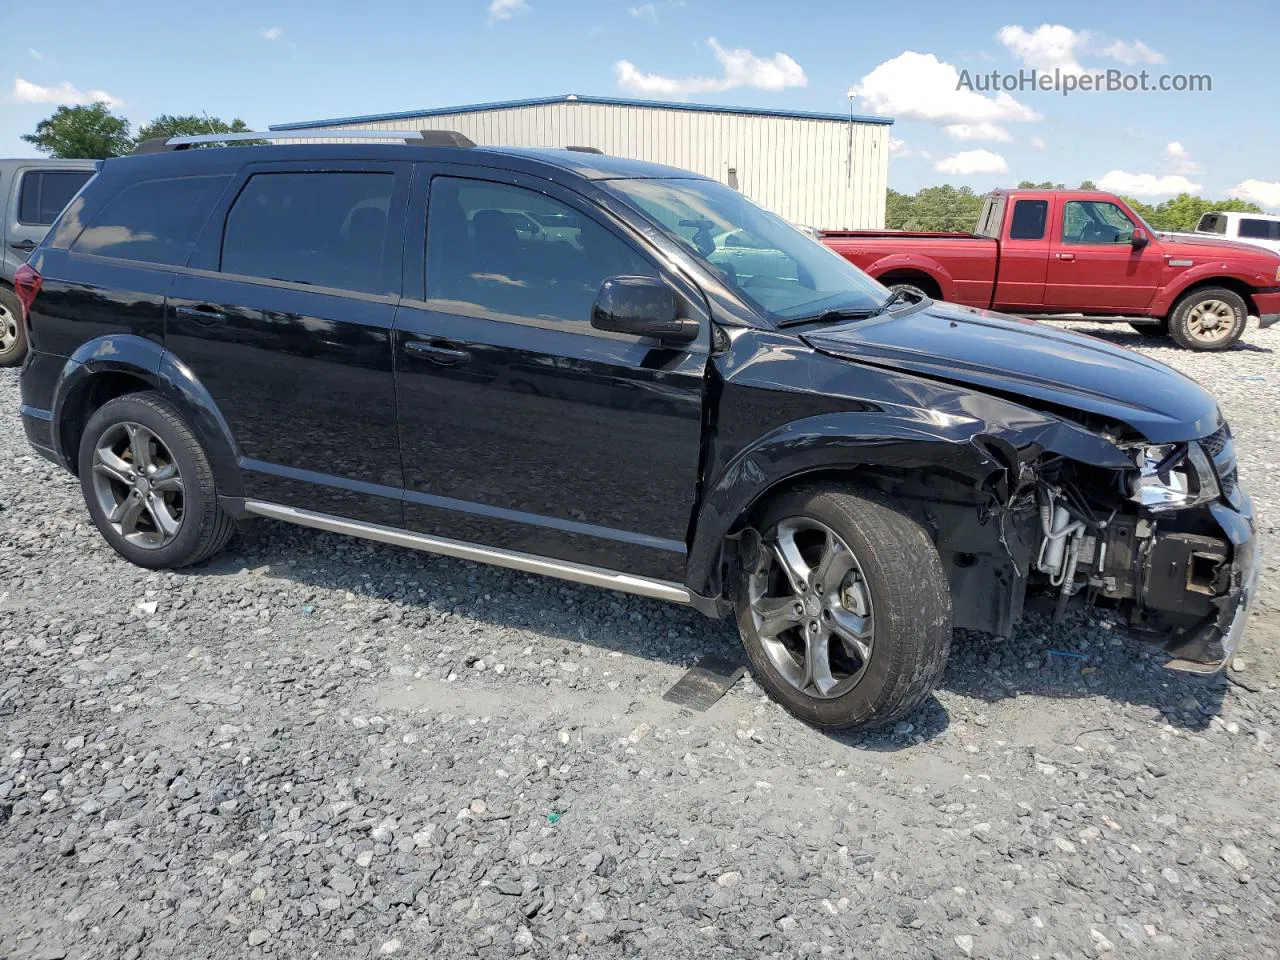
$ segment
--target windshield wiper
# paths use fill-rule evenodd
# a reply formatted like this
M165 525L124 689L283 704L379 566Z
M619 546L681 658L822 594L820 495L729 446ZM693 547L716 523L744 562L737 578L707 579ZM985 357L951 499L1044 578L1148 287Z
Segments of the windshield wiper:
M900 302L917 302L912 294L902 288L898 288L892 292L890 296L876 309L872 315L878 315L884 313L893 305Z
M777 324L778 328L783 328L805 324L829 322L852 319L865 319L875 315L879 312L879 307L830 308L815 314L780 320Z

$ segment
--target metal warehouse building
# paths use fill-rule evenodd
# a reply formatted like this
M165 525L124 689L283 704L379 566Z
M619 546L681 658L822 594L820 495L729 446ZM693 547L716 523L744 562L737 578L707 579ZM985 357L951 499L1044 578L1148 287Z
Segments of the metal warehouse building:
M275 125L273 131L340 129L454 129L481 145L532 146L593 146L609 154L673 165L708 175L737 188L754 201L793 222L831 229L880 228L884 223L891 119L756 108L739 108L570 95Z

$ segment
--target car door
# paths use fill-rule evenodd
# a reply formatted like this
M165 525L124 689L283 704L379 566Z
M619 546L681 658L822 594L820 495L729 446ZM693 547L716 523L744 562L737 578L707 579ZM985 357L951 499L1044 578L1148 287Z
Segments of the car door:
M1164 259L1157 240L1149 237L1146 246L1134 246L1131 241L1133 231L1138 227L1119 206L1109 201L1094 199L1066 200L1061 204L1048 267L1045 304L1060 312L1102 312L1139 313L1150 304L1160 284L1164 268Z
M402 472L397 445L391 335L401 270L400 251L411 167L407 162L319 162L252 164L243 169L208 223L186 270L176 277L167 303L166 346L198 377L220 409L237 444L247 497L380 524L401 525Z
M996 288L993 298L993 307L1025 312L1043 309L1049 252L1048 228L1050 197L1019 196L1013 203L1000 238Z
M408 231L404 298L397 312L395 337L400 440L405 469L405 515L408 528L459 540L671 581L683 580L687 533L696 495L709 322L698 290L661 270L623 226L574 192L522 175L446 165L422 165L414 185L427 207L425 237L420 223ZM672 349L648 339L597 330L589 322L599 284L612 275L660 275L675 287L688 315L703 321L696 343ZM534 236L522 235L513 212L561 226Z
M12 172L3 234L4 238L2 275L10 279L27 259L66 205L95 172L91 166L81 169L45 169L34 164L30 166L19 166Z

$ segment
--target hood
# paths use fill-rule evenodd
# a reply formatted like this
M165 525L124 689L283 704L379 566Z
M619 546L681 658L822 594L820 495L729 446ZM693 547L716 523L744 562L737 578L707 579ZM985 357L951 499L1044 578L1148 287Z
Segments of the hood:
M813 348L833 356L1028 398L1033 408L1037 401L1095 414L1125 423L1156 444L1202 438L1218 428L1220 417L1215 399L1191 379L1141 354L1043 323L945 303L935 304L907 312L816 329L802 337Z
M1280 263L1280 255L1264 247L1237 240L1182 233L1158 233L1162 251L1168 255L1175 255L1180 252L1195 255L1236 259L1256 259L1274 266Z

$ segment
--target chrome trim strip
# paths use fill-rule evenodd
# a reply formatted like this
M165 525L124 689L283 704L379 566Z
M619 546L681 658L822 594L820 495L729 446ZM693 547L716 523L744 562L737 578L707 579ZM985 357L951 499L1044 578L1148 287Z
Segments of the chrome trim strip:
M585 565L453 540L260 501L248 500L244 506L248 513L330 532L354 536L423 551L522 571L682 604L692 604L692 596L686 588L676 583L651 579Z

